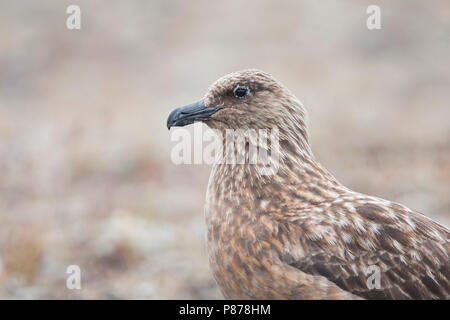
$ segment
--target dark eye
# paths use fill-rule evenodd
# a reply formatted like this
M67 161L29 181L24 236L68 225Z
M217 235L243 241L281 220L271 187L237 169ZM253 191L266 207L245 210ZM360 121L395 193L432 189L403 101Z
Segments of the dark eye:
M248 95L250 91L248 87L244 86L237 85L234 89L233 92L234 96L237 98L241 99Z

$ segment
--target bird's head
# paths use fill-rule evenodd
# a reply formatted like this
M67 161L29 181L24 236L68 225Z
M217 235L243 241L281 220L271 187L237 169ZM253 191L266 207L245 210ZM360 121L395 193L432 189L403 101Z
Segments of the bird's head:
M306 135L306 116L305 111L300 102L289 90L268 73L254 69L248 69L223 76L210 86L203 99L183 107L173 110L168 117L167 125L169 129L174 126L184 126L196 122L201 121L214 129L268 129L277 128L286 133L301 131Z

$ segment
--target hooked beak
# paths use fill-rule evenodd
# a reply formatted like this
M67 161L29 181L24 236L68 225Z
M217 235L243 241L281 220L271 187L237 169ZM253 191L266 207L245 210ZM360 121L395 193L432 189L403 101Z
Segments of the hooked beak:
M221 109L221 107L210 108L205 106L203 99L183 107L178 108L172 111L169 115L167 122L167 128L169 129L175 126L183 126L191 124L198 121L202 121L211 120L211 116L215 113Z

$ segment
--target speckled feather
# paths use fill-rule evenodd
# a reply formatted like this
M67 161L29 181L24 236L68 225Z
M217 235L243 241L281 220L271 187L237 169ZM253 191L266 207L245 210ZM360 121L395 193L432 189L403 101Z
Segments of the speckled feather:
M263 129L278 128L280 132L280 168L275 175L261 176L260 166L248 164L238 165L216 163L213 167L206 196L205 214L207 226L207 245L211 267L215 278L225 298L234 299L450 299L449 229L400 204L355 192L343 186L314 159L308 139L306 111L297 98L269 74L256 70L246 70L225 76L211 86L204 98L207 107L223 106L206 124L215 129ZM368 289L366 269L371 265L379 266L381 273L379 289ZM251 95L238 100L231 93L236 85L249 86Z

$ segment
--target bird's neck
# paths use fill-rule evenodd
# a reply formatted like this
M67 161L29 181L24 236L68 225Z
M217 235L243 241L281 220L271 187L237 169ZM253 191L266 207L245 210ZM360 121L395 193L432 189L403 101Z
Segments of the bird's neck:
M276 196L278 205L283 205L284 201L286 206L305 207L338 196L345 188L325 169L315 160L307 141L297 137L289 136L285 133L279 132L279 140L272 144L273 140L267 144L254 140L257 149L266 149L266 157L263 163L251 163L250 147L251 143L241 146L234 144L234 149L230 147L231 141L224 139L223 143L224 157L233 155L245 160L245 163L216 163L213 168L208 189L208 197L210 202L234 203L241 201L240 205L251 205L261 202L265 203Z

